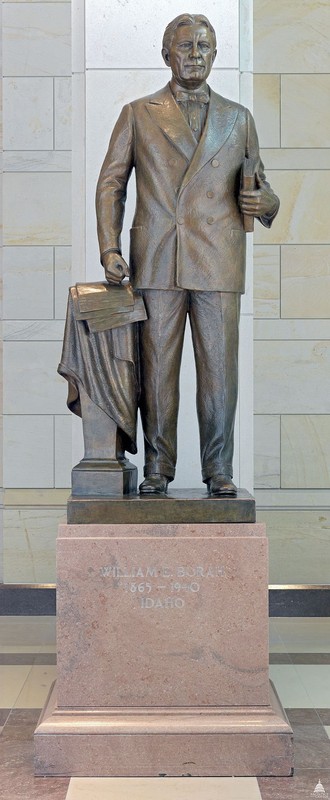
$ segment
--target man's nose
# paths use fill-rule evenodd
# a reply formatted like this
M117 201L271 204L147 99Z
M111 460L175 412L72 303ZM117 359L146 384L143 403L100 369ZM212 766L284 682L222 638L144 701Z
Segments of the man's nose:
M192 44L192 47L190 55L193 58L199 58L200 54L198 48L197 42L196 42Z

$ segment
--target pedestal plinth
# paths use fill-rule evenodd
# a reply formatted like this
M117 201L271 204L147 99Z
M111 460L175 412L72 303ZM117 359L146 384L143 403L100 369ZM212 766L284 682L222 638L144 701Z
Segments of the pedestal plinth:
M58 540L58 685L44 711L35 734L37 775L157 776L291 775L292 769L292 732L268 685L268 602L267 542L264 525L252 523L125 523L90 525L61 525Z

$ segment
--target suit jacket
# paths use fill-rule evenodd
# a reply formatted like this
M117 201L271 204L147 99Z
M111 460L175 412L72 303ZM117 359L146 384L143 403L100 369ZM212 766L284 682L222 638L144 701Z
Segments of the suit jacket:
M259 177L265 181L254 122L247 109L210 91L210 101L204 130L198 145L168 86L154 94L135 101L124 107L114 129L98 181L96 201L101 260L107 250L114 248L119 250L127 186L131 171L135 167L137 192L136 209L130 235L130 276L133 287L161 289L181 287L192 290L244 292L245 274L245 237L242 218L237 203L242 165L245 155L259 159ZM273 216L261 218L263 225L270 226Z

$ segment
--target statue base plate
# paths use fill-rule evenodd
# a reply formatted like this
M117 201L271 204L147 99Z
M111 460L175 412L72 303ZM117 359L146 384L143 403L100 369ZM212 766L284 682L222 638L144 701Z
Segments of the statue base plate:
M167 495L146 495L141 497L136 494L125 494L125 497L114 497L80 496L74 496L74 492L69 498L67 505L67 520L69 524L152 523L237 523L245 522L254 524L256 517L255 500L245 489L239 489L236 497L211 497L207 495L206 489L189 489L169 490Z
M156 777L165 776L181 777L244 776L292 776L292 732L272 685L269 706L246 707L242 706L228 707L156 708L56 708L56 689L54 685L35 733L35 775L40 776Z

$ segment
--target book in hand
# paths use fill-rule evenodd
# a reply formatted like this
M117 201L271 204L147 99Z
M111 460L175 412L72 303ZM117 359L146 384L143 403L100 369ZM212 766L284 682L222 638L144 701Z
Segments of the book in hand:
M241 189L244 191L251 191L257 188L256 181L257 159L249 157L245 157L243 163L241 173ZM243 213L243 224L245 232L254 232L254 217Z

